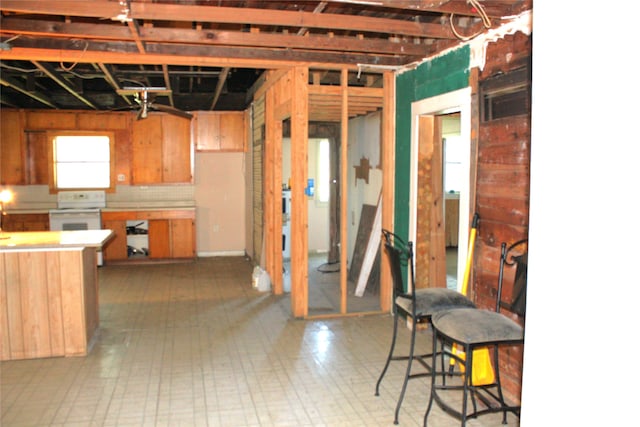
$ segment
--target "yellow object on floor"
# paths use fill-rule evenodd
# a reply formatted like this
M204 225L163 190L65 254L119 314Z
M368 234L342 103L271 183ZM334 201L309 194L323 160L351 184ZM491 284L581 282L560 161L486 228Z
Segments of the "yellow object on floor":
M473 354L472 367L473 370L471 378L472 385L476 386L492 384L495 380L495 376L488 348L485 347L474 350ZM480 217L476 212L473 217L472 222L468 246L468 252L463 279L463 283L461 293L467 296L468 284L475 245L475 241L477 232L477 224ZM457 348L455 343L451 351L464 361L465 359L465 353ZM456 359L450 358L450 365L452 370L456 362ZM460 363L461 372L464 372L464 364Z

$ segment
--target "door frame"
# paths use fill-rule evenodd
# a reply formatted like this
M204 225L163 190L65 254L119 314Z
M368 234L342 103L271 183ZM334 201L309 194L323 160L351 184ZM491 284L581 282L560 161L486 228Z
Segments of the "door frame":
M464 188L461 189L459 214L460 218L458 232L458 265L457 270L458 290L461 289L468 249L469 218L470 218L471 182L471 87L461 89L436 96L416 101L411 104L411 144L409 214L409 240L415 242L417 234L417 220L418 168L419 126L420 116L431 115L435 116L453 113L460 113L460 134L462 143L465 144L465 149L470 155L463 160L463 170L470 178L464 181Z

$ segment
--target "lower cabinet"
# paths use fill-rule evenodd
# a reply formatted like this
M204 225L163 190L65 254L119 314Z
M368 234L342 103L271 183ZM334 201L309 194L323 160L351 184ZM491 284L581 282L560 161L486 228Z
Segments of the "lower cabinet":
M21 214L17 214L5 214L0 218L1 224L1 229L5 231L19 232L28 231L49 231L49 217L48 213Z
M189 219L174 219L170 220L149 220L149 258L191 258L195 257L193 231L193 221Z
M115 237L103 248L105 261L139 260L182 259L195 258L195 215L193 210L176 210L174 211L137 211L103 212L103 227L114 231ZM148 240L148 252L142 256L133 248L128 245L127 232L127 221L144 221L148 223L148 230L146 236Z

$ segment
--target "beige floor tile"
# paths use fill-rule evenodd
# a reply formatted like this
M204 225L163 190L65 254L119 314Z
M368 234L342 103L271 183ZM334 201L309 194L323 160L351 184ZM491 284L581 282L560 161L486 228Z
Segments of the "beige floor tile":
M252 265L243 257L199 259L194 263L126 266L106 266L100 269L100 327L94 347L88 356L80 358L58 358L4 362L0 365L1 425L5 427L50 426L198 426L217 427L390 426L406 364L393 362L380 388L380 396L374 396L375 383L386 357L392 328L392 320L389 314L307 321L291 319L289 297L260 293L251 288ZM424 379L410 382L400 416L401 426L420 426L426 406L429 383ZM440 427L458 426L459 422L436 407L430 418L430 425ZM471 427L501 427L500 415L490 415L467 423ZM407 349L409 332L401 327L397 349ZM429 350L430 334L420 333L419 344ZM517 418L509 415L509 426L518 426Z

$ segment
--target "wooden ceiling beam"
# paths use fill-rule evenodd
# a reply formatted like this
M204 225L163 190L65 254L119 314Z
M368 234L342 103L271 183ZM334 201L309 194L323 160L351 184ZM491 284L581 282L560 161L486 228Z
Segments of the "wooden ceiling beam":
M404 0L400 1L396 0L326 0L329 2L336 3L372 6L377 6L385 8L415 11L462 15L467 16L478 16L478 11L469 4L467 0ZM482 0L481 4L486 14L491 18L498 18L513 14L513 7L519 4L525 4L530 0L520 1L488 0Z
M168 95L170 104L173 107L175 107L173 96L172 88L171 85L171 81L169 75L168 65L166 64L162 64L163 79L164 79L165 86L169 91Z
M214 110L215 105L216 105L223 88L228 76L230 69L229 67L224 67L220 75L219 75L212 102L210 110Z
M50 49L31 47L13 47L10 51L0 51L0 60L24 60L29 61L34 60L54 62L59 62L60 60L85 62L89 63L102 61L106 63L119 64L141 64L152 65L162 63L170 65L185 65L217 67L227 67L266 69L276 69L301 65L308 65L313 67L334 70L345 66L344 64L322 61L306 62L302 60L291 58L270 59L258 58L238 58L228 57L224 54L207 56L202 56L198 54L193 55L186 52L182 55L176 55L172 53L159 53L155 52L144 54L108 51L85 51L60 48L56 49ZM345 65L352 70L357 70L357 65Z
M344 30L356 32L371 32L418 37L451 38L455 37L447 26L436 24L386 18L380 18L343 14L319 14L311 12L213 6L200 6L177 4L143 3L136 2L131 4L126 16L131 19L198 22L222 24L257 25L278 26L300 28L318 28L330 30ZM104 18L114 19L123 13L121 6L113 1L99 0L84 2L69 0L3 0L0 4L0 10L19 13Z
M3 18L0 33L26 35L37 37L135 41L140 53L145 53L143 42L185 43L218 46L236 46L276 48L286 46L292 49L299 49L340 51L391 54L414 56L425 56L432 52L429 45L402 41L395 41L369 38L343 37L336 36L332 37L313 35L302 36L278 33L249 33L237 31L191 30L154 27L141 27L135 35L123 27L105 24L67 23L48 21L36 21L17 18Z
M147 59L153 54L168 58L177 57L180 64L191 65L183 58L192 57L200 57L204 60L215 58L224 66L249 62L253 64L250 68L281 68L293 64L302 64L314 67L318 64L373 64L384 66L402 66L408 59L390 55L386 56L380 55L343 52L299 51L301 50L255 48L249 49L239 49L234 47L220 46L187 45L150 43L146 43L146 54L140 54L133 42L97 42L85 40L83 45L78 45L77 41L60 39L36 40L22 37L12 41L11 50L0 50L0 59L18 59L15 53L20 48L27 48L37 52L43 52L49 50L53 53L60 55L60 50L70 54L69 58L59 56L49 61L60 61L101 62L118 63L104 60L101 55L127 58L124 63L132 63L133 58L137 64L156 64L161 63L176 64L176 59L166 62L151 62ZM44 60L38 56L27 59ZM203 63L198 61L192 65ZM47 53L46 58L52 58Z

